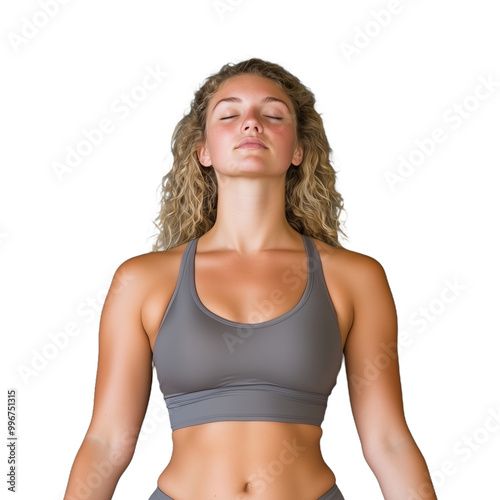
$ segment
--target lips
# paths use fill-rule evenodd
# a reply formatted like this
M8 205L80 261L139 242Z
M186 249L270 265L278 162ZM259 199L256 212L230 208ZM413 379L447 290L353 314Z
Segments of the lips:
M237 149L241 148L252 149L267 149L267 148L264 143L260 140L256 138L246 138L241 141L236 148Z

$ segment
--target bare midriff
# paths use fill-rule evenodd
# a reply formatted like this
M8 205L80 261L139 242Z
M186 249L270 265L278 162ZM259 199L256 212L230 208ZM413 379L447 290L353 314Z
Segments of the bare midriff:
M315 425L264 421L222 421L190 426L172 431L173 449L171 460L159 478L157 487L175 500L268 500L317 499L335 484L335 475L323 460L320 448L321 428Z

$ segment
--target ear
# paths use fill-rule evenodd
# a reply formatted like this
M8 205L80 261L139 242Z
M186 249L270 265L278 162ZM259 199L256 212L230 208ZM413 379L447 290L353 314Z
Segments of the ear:
M198 158L202 166L208 167L212 166L212 162L207 148L205 144L204 144L198 148L197 153Z
M303 159L303 148L301 144L299 143L295 151L294 152L292 159L292 164L296 166L300 165Z

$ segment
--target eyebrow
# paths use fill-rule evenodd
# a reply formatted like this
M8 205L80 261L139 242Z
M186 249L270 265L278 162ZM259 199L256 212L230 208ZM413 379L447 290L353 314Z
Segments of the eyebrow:
M261 100L262 103L273 102L280 102L284 104L290 112L290 109L288 105L284 100L271 96L267 96ZM230 102L241 103L243 99L236 97L228 97L220 100L217 103L213 108L212 111L214 111L217 106L222 102Z

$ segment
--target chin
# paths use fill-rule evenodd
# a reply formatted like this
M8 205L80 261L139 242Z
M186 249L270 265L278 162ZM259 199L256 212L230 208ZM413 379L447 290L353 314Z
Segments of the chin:
M219 171L223 175L235 175L240 174L245 175L267 175L271 176L284 175L288 169L289 165L285 167L276 167L276 165L269 165L259 159L248 159L247 161L239 162L236 164L227 166Z

